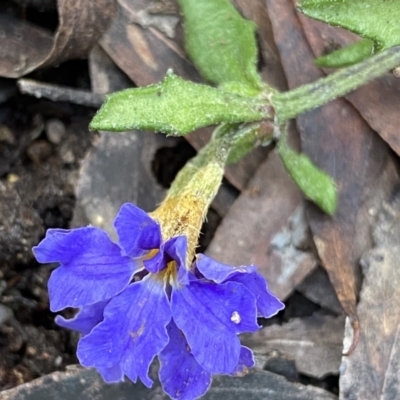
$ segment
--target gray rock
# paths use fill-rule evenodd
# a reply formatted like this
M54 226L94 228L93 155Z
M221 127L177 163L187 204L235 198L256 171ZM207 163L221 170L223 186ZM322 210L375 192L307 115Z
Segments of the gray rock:
M72 366L65 372L56 372L31 382L0 393L0 400L94 400L131 400L135 399L148 400L168 400L168 396L164 394L158 381L156 381L152 389L148 389L140 383L134 384L129 381L112 385L104 383L95 371ZM318 388L292 383L280 376L266 371L254 369L244 377L235 377L219 376L214 379L212 386L202 400L219 400L223 399L242 400L336 400L337 396Z

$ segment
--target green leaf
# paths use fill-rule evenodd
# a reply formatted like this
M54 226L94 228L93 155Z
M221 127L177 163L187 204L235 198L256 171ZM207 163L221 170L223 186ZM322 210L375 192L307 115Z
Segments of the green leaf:
M303 154L299 154L289 148L285 138L282 137L278 145L278 149L284 165L289 174L305 195L307 197L314 202L325 212L331 215L336 211L337 205L337 191L335 183L331 177L323 171L316 167L312 162L309 157Z
M141 88L124 90L108 96L106 101L90 123L91 130L125 131L135 129L148 130L167 133L173 135L182 135L201 127L222 123L235 123L256 121L266 118L271 118L270 109L259 99L244 97L204 85L196 84L182 79L169 72L161 83Z
M242 89L249 95L257 95L265 86L262 82L256 68L257 58L257 47L255 37L256 25L252 22L244 19L232 5L229 0L179 0L184 17L184 22L186 46L186 50L202 74L204 78L218 85L230 82L236 82L242 84Z
M357 63L371 56L374 52L374 44L372 40L367 39L363 39L355 43L337 50L329 54L320 57L315 60L316 66L331 68L339 68L349 66Z
M302 0L298 7L305 15L332 25L339 26L349 30L373 41L377 51L400 44L400 31L399 27L400 15L400 0Z

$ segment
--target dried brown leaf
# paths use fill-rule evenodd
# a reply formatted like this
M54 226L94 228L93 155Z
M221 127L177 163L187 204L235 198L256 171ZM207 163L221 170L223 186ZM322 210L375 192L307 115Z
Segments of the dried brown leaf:
M278 155L273 152L259 168L255 176L230 209L217 231L206 253L220 261L233 265L248 264L254 263L260 268L260 272L266 277L270 288L281 299L286 298L292 291L316 266L316 261L312 253L299 249L306 247L308 225L303 216L303 201L298 189L288 176Z
M338 374L343 346L344 317L334 317L315 314L313 316L301 319L294 319L281 326L277 325L269 326L253 334L247 334L242 339L243 345L250 347L254 352L265 353L276 350L284 355L295 360L298 372L320 379L329 374Z
M31 24L25 22L5 15L0 15L0 36L2 39L2 44L0 48L0 76L10 78L17 78L25 74L27 70L27 62L30 64L37 64L47 56L51 49L52 43L52 37L48 32Z
M31 25L24 21L16 20L4 15L0 16L0 36L2 40L2 45L0 49L0 76L11 78L18 78L40 67L58 64L69 59L84 57L98 40L109 24L115 12L115 0L99 0L95 1L79 0L72 2L68 0L58 0L59 25L54 38L45 30Z
M266 4L264 0L254 0L250 1L244 0L236 0L234 1L245 17L255 22L258 28L257 35L259 41L262 63L261 73L263 80L272 86L280 90L284 90L287 89L287 83L280 58L279 52L275 43L272 28L267 9Z
M343 313L343 311L333 287L325 270L321 266L312 272L301 284L296 287L296 290L316 304L337 314Z
M354 400L358 399L369 400L377 399L390 400L400 398L400 377L399 373L400 361L400 270L398 264L400 256L400 200L398 192L390 203L384 202L379 212L374 232L376 247L363 255L362 262L365 277L357 310L361 323L361 330L359 344L352 354L342 360L340 384L340 398L344 400ZM349 331L345 338L345 345L351 340L351 334Z
M112 60L99 45L96 45L89 55L89 68L92 92L103 94L107 94L128 88L132 86L132 84L128 77L124 74L121 71Z
M173 39L169 38L161 31L153 26L143 25L138 16L148 12L152 5L146 0L118 0L118 12L116 17L105 34L100 41L101 45L119 67L139 86L144 86L155 83L163 79L168 69L172 68L177 75L196 81L202 80L191 62L187 60L183 45L183 37L181 31L178 27Z
M400 119L399 105L400 93L400 79L393 74L389 73L384 76L360 87L355 91L346 96L346 97L357 109L368 123L391 147L396 153L400 155L400 137L399 133ZM353 43L358 39L356 35L338 28L330 26L306 17L300 13L300 19L303 26L308 41L316 57L324 54L335 48L341 47Z
M320 256L345 312L352 317L353 323L357 325L356 303L357 261L360 255L358 246L356 227L357 217L364 200L365 192L374 183L381 172L387 152L386 146L364 121L350 103L342 99L338 99L320 108L297 118L297 125L300 132L303 151L321 168L330 174L336 181L339 193L339 205L336 214L332 217L325 215L315 207L309 206L308 215L315 242ZM320 79L324 74L312 64L314 56L305 37L299 20L294 9L293 2L289 0L276 1L268 0L267 3L273 25L275 36L290 87L291 88Z

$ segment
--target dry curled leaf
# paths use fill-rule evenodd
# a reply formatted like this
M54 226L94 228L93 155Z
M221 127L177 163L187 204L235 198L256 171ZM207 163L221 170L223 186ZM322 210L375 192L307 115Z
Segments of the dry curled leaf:
M2 38L0 50L0 76L11 78L18 78L40 67L58 64L69 59L85 57L106 29L115 13L115 0L78 0L74 1L64 0L58 0L59 25L54 37L46 30L32 25L25 21L12 18L8 16L0 15L0 37Z
M139 86L145 86L156 83L163 79L168 69L173 69L174 73L184 78L199 81L200 77L193 65L186 57L183 47L183 37L181 32L177 30L172 39L155 26L147 24L138 16L149 13L151 6L147 0L119 0L117 16L99 43L113 60L128 76L134 82Z

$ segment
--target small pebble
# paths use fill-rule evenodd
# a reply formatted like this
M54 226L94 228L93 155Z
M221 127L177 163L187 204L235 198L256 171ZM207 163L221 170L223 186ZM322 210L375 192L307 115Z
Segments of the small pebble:
M7 175L7 181L12 184L13 183L14 183L18 182L20 178L17 174L11 173Z
M5 291L7 288L7 283L6 281L1 278L3 278L3 274L1 272L0 277L0 295L2 295Z
M60 146L59 151L58 149L59 156L63 162L63 163L67 164L71 164L75 162L75 156L68 143L64 143L64 144Z
M48 159L52 153L52 148L51 144L44 140L36 140L28 147L27 152L28 157L36 164L39 164L44 161Z
M63 360L61 356L57 356L54 362L54 365L57 367L61 366Z
M0 324L6 323L7 322L11 319L14 318L13 312L11 309L4 305L0 304Z
M3 125L1 125L0 128L0 142L2 142L12 145L10 144L14 144L16 140L15 139L13 132L7 126Z
M46 122L45 129L46 135L49 141L54 144L59 144L65 136L66 132L66 130L65 126L63 122L57 119L51 119Z
M37 114L33 117L32 124L32 128L28 134L27 135L27 139L28 137L29 141L33 141L39 138L42 133L44 129L44 123L43 118L41 114Z
M104 221L104 220L103 216L99 215L96 215L94 219L96 224L96 225L101 226L103 225Z
M30 346L29 345L26 349L26 353L31 356L32 356L36 355L37 351L34 347Z

